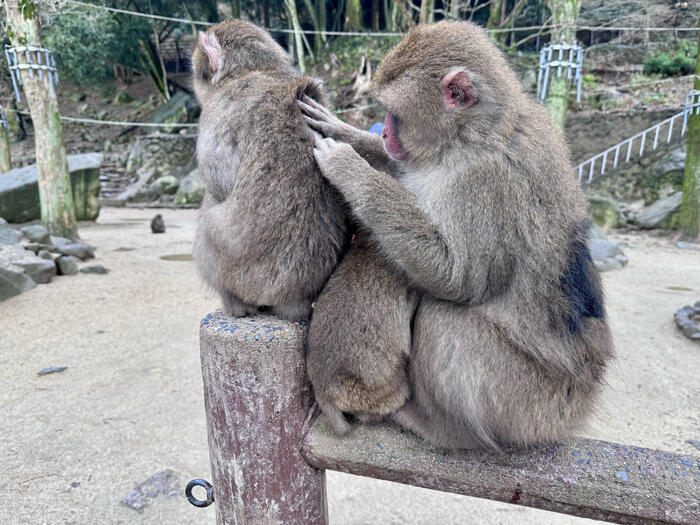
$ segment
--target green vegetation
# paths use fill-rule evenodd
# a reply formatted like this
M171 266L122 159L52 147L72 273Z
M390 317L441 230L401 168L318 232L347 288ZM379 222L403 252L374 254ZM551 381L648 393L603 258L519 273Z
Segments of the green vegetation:
M672 54L661 52L647 55L644 60L644 67L643 72L647 75L658 74L664 76L674 76L691 74L695 70L697 54L697 50L691 41L683 40L679 40L677 50Z

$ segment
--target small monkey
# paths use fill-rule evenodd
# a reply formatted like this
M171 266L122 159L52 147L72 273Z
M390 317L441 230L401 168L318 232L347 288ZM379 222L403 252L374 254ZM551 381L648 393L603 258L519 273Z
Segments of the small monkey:
M345 196L356 218L391 266L403 274L421 296L413 319L410 366L411 399L391 415L393 420L433 444L444 448L498 447L559 439L570 435L590 414L613 352L599 275L591 260L585 237L589 214L587 202L573 175L568 148L545 110L524 92L500 53L479 27L467 22L444 22L412 28L406 38L385 57L372 82L375 95L387 109L383 132L384 150L399 166L394 179L355 146L367 139L361 132L354 134L311 104L301 105L310 126L328 138L317 140L314 154L324 176ZM383 366L384 353L367 352L365 370ZM342 335L350 339L366 328L361 325ZM343 286L337 283L335 304L342 304ZM368 308L351 302L346 308Z
M202 108L197 145L197 160L206 191L200 212L194 250L197 267L204 280L221 294L226 314L237 316L251 315L264 308L285 319L299 320L309 318L311 304L349 244L350 230L343 202L338 192L326 183L314 161L312 134L305 125L296 102L303 95L316 100L325 101L319 81L299 75L291 66L291 59L268 33L250 23L238 20L229 20L212 26L206 33L200 33L192 58L194 90Z
M165 224L163 218L161 214L157 214L151 221L151 229L153 234L161 233L165 233L166 229L165 228Z

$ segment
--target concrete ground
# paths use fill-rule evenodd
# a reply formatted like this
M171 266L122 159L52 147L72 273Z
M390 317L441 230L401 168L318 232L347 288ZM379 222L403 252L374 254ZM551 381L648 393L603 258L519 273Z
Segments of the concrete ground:
M204 291L189 260L162 260L161 256L190 254L194 231L195 211L162 210L168 232L152 236L148 224L155 210L103 209L96 224L81 224L81 237L98 248L96 261L112 270L108 275L80 274L56 279L0 304L0 386L0 522L11 524L213 524L214 506L201 510L188 505L180 491L191 477L210 478L197 337L200 318L217 307L219 300ZM687 439L700 439L700 346L684 338L672 322L675 309L700 299L700 251L679 249L667 239L627 235L629 264L624 270L604 273L609 312L619 356L609 378L609 385L587 436L699 455ZM331 472L328 476L329 510L332 524L569 524L589 521L529 509ZM167 468L176 473L178 481L171 484L175 495L154 497L141 513L119 502L134 487ZM39 377L36 373L46 366L68 366L64 372Z

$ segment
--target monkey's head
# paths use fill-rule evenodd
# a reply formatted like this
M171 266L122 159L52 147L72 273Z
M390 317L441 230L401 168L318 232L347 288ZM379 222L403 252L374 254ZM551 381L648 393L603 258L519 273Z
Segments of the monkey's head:
M224 79L237 76L254 71L291 70L291 58L274 40L267 32L251 23L236 19L230 19L212 26L205 32L199 32L198 39L192 54L193 84L198 97L201 101L213 87Z
M387 110L383 133L385 149L393 158L415 165L434 160L452 148L468 143L488 146L493 139L503 136L503 127L513 120L508 117L524 94L514 74L507 65L499 50L489 41L484 31L477 26L467 22L441 22L412 28L405 39L388 54L379 67L373 81L373 92Z

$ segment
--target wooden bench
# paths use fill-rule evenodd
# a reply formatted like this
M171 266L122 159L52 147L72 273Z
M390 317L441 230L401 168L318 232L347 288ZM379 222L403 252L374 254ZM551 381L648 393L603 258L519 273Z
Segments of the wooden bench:
M428 447L411 434L389 425L358 426L345 437L334 436L323 417L316 418L311 392L305 376L304 360L305 326L266 316L235 319L214 312L201 321L200 343L217 525L242 524L318 525L328 523L325 484L325 469L329 469L573 515L622 523L649 523L700 524L700 457L584 439L497 454L483 450L448 452Z

